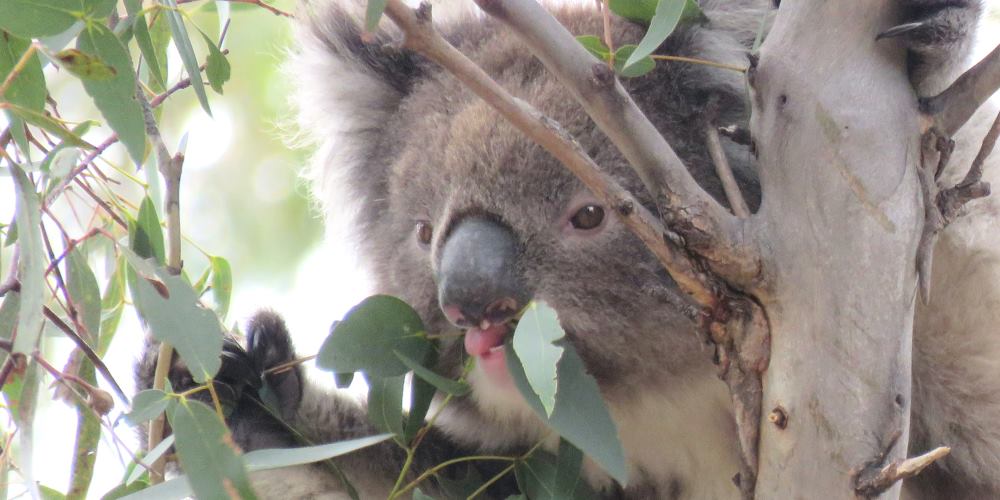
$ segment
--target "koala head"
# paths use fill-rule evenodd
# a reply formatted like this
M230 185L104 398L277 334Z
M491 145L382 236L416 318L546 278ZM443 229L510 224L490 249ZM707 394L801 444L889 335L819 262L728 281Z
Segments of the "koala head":
M627 397L632 390L674 382L696 366L704 367L710 354L693 327L698 312L640 241L567 170L453 78L432 63L392 45L392 33L363 43L357 26L338 7L327 5L312 10L300 34L303 46L292 62L302 126L313 138L317 148L312 174L322 200L350 199L356 211L354 223L362 257L374 277L378 292L399 296L419 311L430 331L467 328L464 350L481 357L478 369L504 371L496 351L508 329L503 324L533 298L556 308L569 338L609 397ZM652 208L639 180L611 143L523 45L491 23L473 18L465 23L444 28L447 37L511 93L560 123L603 169ZM741 75L685 66L661 66L653 74L626 84L710 192L721 193L703 144L704 104L710 95L723 105L722 119L739 120L745 113ZM704 27L677 35L671 52L745 62L745 43L754 33L732 31L709 46L698 46ZM600 15L576 10L560 15L576 33L601 33ZM456 373L464 345L457 341L443 346L442 369ZM639 40L642 28L621 21L615 29L618 40ZM734 156L738 171L749 160L746 151ZM331 205L330 217L344 216Z

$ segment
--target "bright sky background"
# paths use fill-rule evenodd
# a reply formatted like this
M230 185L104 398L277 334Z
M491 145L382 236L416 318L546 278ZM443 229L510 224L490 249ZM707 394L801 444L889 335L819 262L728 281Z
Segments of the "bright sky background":
M276 280L248 273L251 279L240 279L240 269L234 268L237 280L228 322L243 321L261 307L269 307L283 314L295 336L299 353L316 353L331 323L367 294L369 285L357 265L353 250L339 227L331 227L323 241L306 252L289 279ZM241 111L246 100L258 99L261 89L242 89L241 93L229 90L225 99L213 95L213 118L193 107L175 129L166 133L170 146L179 140L179 131L188 130L190 139L187 151L184 195L189 218L194 214L216 213L184 224L194 241L229 239L239 246L242 235L232 233L225 216L233 207L218 206L212 189L191 189L192 184L219 181L207 177L222 160L255 139L244 136L241 126L247 118ZM47 392L40 397L42 415L36 426L36 478L46 485L65 491L70 461L69 450L76 433L74 411L64 404L50 401ZM284 203L288 197L303 197L306 190L289 172L296 168L287 152L257 158L249 179L252 192L245 195L264 209L270 204ZM140 327L134 314L127 310L106 361L128 393L132 388L131 367L141 347ZM97 470L91 490L95 499L119 483L127 456L121 457L105 437L100 450ZM981 56L1000 42L1000 0L988 0L993 13L983 30L976 52ZM9 221L13 213L13 188L5 169L0 175L0 220ZM264 42L252 55L270 65L281 59L281 47L276 43ZM73 347L65 338L54 336L48 340L49 359L63 360ZM76 96L85 101L78 84L63 81L52 86L61 96L58 102L67 102ZM129 447L136 449L134 433L122 423L118 434ZM280 86L264 89L265 93L280 101L284 90ZM273 125L262 132L278 142L279 126ZM240 78L241 62L233 61L234 81ZM280 244L287 236L280 234L270 234ZM238 33L240 20L236 15L233 30ZM48 78L58 80L49 67ZM123 411L120 404L112 415ZM176 61L171 61L171 68L178 68ZM215 250L228 258L227 251Z

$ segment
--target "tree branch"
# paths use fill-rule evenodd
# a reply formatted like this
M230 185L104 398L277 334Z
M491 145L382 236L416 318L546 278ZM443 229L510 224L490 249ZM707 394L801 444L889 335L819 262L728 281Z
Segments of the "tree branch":
M615 145L634 169L657 202L657 206L670 229L684 237L689 247L707 260L712 269L724 278L738 284L749 284L760 277L760 259L743 236L741 221L732 215L699 186L672 148L626 92L610 68L590 55L565 27L535 0L476 0L477 5L493 17L508 25L568 90Z
M946 89L936 96L924 99L921 104L922 111L931 118L933 126L949 137L959 130L981 105L989 99L1000 87L1000 44L994 50L962 75Z

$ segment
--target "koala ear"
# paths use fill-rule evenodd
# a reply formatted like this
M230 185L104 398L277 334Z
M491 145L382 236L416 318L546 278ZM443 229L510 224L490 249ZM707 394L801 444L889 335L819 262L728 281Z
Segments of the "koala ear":
M385 132L400 104L422 72L418 57L401 49L389 33L380 32L362 39L363 28L356 21L362 18L337 3L352 3L314 1L306 1L300 10L296 27L297 47L291 55L285 71L295 87L292 102L298 118L296 142L315 150L307 175L317 198L327 213L339 212L346 207L353 207L365 220L358 221L363 227L383 208L388 170L391 164L386 151L393 149Z

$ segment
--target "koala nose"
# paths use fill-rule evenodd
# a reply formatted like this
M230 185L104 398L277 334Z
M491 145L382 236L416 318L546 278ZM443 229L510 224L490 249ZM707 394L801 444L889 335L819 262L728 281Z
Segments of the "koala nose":
M451 231L442 245L437 276L439 304L447 319L459 327L480 326L484 320L493 323L502 323L515 315L527 302L529 294L518 269L517 260L519 249L518 241L510 229L499 223L482 216L473 216L460 221Z

